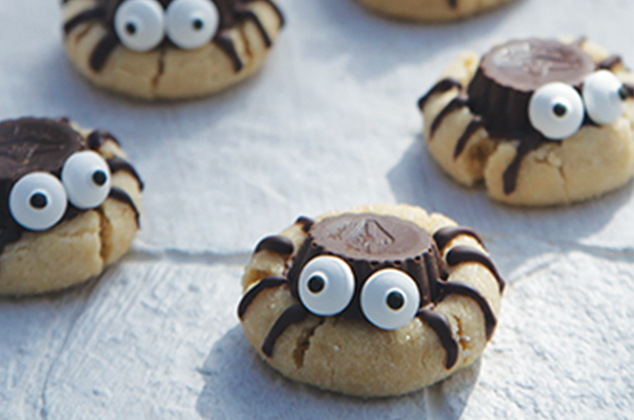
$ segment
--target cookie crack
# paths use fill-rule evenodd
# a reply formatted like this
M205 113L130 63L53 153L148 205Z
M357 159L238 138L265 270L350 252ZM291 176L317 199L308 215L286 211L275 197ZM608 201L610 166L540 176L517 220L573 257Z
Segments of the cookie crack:
M151 90L152 96L155 96L157 91L159 82L165 71L165 61L166 49L162 48L158 59L157 68L157 72L153 77L151 83Z
M109 241L107 240L111 235L112 230L112 226L102 209L97 209L96 211L99 217L99 239L100 245L99 256L102 262L102 266L105 267L107 262L108 257L111 253Z
M452 316L456 323L456 329L457 327L456 335L458 339L457 341L460 348L460 354L466 356L466 352L470 349L470 341L469 337L466 337L464 331L461 319L456 315L452 315Z
M245 47L245 52L249 60L248 63L251 63L254 57L249 39L246 32L246 27L248 23L249 22L244 22L243 24L238 27L239 31L244 43ZM246 68L246 64L245 62L245 66Z
M78 33L74 38L74 44L77 45L81 42L81 41L88 33L92 28L92 25L86 25L86 28L85 28ZM67 35L69 36L73 35L71 34Z
M310 346L310 340L314 335L316 331L325 321L325 319L321 319L320 322L313 327L307 330L297 338L296 347L292 354L295 365L297 369L301 369L304 364L305 355L308 350Z

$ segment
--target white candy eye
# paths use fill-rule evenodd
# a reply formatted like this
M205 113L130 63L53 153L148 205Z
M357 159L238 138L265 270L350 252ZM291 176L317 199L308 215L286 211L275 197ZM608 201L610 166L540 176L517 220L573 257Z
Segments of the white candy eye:
M622 83L612 72L606 70L602 70L588 76L584 83L582 91L588 114L593 121L599 124L610 125L624 113L624 101L627 97L627 93Z
M108 165L100 155L92 151L83 151L74 154L66 160L61 173L61 180L67 192L69 201L76 207L80 209L90 209L100 206L108 196L110 192L110 180L111 176Z
M362 290L360 300L362 310L367 319L377 327L386 330L395 330L407 325L415 316L419 309L420 297L418 287L412 278L404 272L394 269L384 269L372 275L365 283Z
M145 52L151 50L160 44L164 37L165 33L165 21L164 10L160 4L155 0L125 0L118 8L115 14L114 21L115 30L122 44L129 49L138 52Z
M59 179L49 173L35 172L24 176L12 187L9 197L9 209L14 220L20 225L28 230L41 231L51 228L61 220L67 208L67 197L64 188Z
M209 43L217 31L220 21L219 13L214 3L209 0L175 0L169 5L166 15L166 30L169 37L175 45L183 49L196 49L207 43Z
M563 83L556 82L545 85L539 89L532 95L529 106L529 118L531 123L535 129L543 134L547 138L553 140L562 140L576 133L580 128L585 116L585 110L581 97L575 89L570 86Z
M331 316L342 312L348 305L354 296L355 284L354 275L349 265L340 258L328 256L321 256L313 259L304 267L299 277L298 290L300 300L309 311L319 316Z

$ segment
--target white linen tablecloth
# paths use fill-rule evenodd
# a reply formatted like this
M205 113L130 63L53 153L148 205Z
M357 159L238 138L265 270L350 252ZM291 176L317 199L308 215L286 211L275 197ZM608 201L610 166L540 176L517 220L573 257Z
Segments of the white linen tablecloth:
M83 126L107 129L118 136L146 183L141 232L130 254L96 280L63 293L27 299L0 299L0 419L352 419L633 419L634 407L634 184L596 200L566 208L538 210L513 209L490 202L482 188L464 189L446 177L430 158L421 137L421 118L415 104L451 59L465 48L484 53L493 43L515 37L586 36L624 57L626 63L634 65L634 2L630 0L521 0L494 12L460 23L445 25L404 24L371 15L353 0L279 0L288 22L261 73L241 85L211 98L187 102L152 104L132 101L94 89L73 70L62 49L61 16L59 1L3 0L0 9L0 120L25 116L68 116ZM508 284L498 330L480 361L436 386L400 398L369 400L350 398L291 383L261 362L247 343L236 316L242 269L258 239L287 227L299 215L316 216L328 210L373 202L409 203L443 213L481 232Z

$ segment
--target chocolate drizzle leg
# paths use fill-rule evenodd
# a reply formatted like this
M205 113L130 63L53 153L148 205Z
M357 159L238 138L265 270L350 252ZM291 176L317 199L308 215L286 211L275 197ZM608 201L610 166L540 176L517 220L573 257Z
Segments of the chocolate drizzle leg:
M483 253L473 248L466 246L456 246L447 253L446 258L447 263L451 268L462 263L478 263L486 267L491 272L498 282L500 292L503 292L506 284L498 272L495 266L489 257Z
M256 14L252 11L247 9L243 9L236 12L236 18L240 20L253 22L258 30L267 48L270 48L272 45L272 41L266 30Z
M447 369L451 369L457 361L458 355L458 343L453 337L450 324L446 317L442 314L427 308L420 310L416 316L432 328L435 332L440 340L442 345L446 352L446 359L445 366Z
M454 112L463 108L468 105L468 100L466 96L459 95L448 103L446 107L436 116L431 125L430 134L430 141L444 119L448 116Z
M110 56L114 50L119 45L119 41L116 35L112 33L109 33L102 38L98 43L95 48L92 52L89 59L89 64L91 69L95 72L100 72L106 64L107 60Z
M307 317L308 313L304 307L298 304L288 308L277 320L269 332L262 346L262 352L268 357L272 357L274 346L277 340L288 327L294 324L304 321Z
M610 70L618 64L622 64L622 59L620 56L616 55L612 55L601 61L597 64L598 69Z
M546 141L541 134L533 133L532 135L525 137L524 141L520 142L516 152L516 156L503 174L503 179L504 193L508 195L515 191L519 175L519 171L521 164L526 156L532 151L537 149L542 143Z
M135 215L136 224L140 229L140 212L127 192L120 188L116 187L112 187L110 192L109 197L129 206L133 211Z
M476 302L479 306L483 313L485 321L485 336L488 341L491 337L497 322L496 318L490 306L484 297L475 289L463 284L452 282L442 283L442 289L447 294L456 294L468 297Z
M475 231L468 227L458 226L450 226L443 228L439 229L433 236L438 248L441 250L445 249L447 245L457 237L463 235L469 236L476 240L482 246L484 246L481 238Z
M218 47L226 54L231 61L235 72L238 73L243 69L244 65L243 61L238 54L233 41L230 37L224 34L220 34L215 37L215 42Z
M286 26L285 25L285 18L283 14L277 5L271 0L244 0L246 4L253 3L262 2L266 3L274 10L277 15L280 22L280 27Z
M300 216L295 222L295 224L300 224L304 232L307 233L314 224L315 222L311 219L307 217L303 216Z
M68 35L74 29L78 26L83 23L97 20L105 18L105 10L101 8L97 7L98 8L88 9L81 12L70 19L65 23L63 29L65 34Z
M484 126L484 124L481 117L475 116L471 121L457 142L454 151L454 159L457 159L462 153L468 142L474 134Z
M418 106L421 111L425 108L430 98L435 95L444 93L450 90L455 88L462 89L462 84L458 80L451 78L445 78L437 82L435 86L430 89L424 96L420 98L418 102Z
M89 134L86 140L89 148L93 150L97 150L101 147L108 141L113 141L115 144L120 145L119 141L110 133L106 131L102 130L95 130Z
M243 318L248 308L258 295L265 290L278 287L288 283L286 279L281 277L267 277L259 282L249 290L243 297L240 302L238 310L238 315L241 320Z
M255 249L254 254L264 250L284 256L289 256L293 253L294 249L293 243L286 237L277 235L278 236L270 236L263 239L259 242Z
M108 165L110 170L113 174L120 171L124 171L128 173L135 178L138 183L140 189L142 192L144 188L144 184L138 173L134 167L127 161L117 156L113 156L113 157L106 159Z

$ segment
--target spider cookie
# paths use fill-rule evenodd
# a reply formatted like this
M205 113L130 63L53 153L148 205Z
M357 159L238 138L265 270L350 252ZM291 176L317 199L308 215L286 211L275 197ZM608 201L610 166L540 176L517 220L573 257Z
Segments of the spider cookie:
M70 59L81 73L98 86L132 96L147 99L174 99L200 96L214 93L238 82L257 71L262 65L284 21L280 11L272 0L64 0L65 32L65 46Z
M429 215L420 208L402 205L375 205L327 214L314 221L303 217L279 235L265 238L257 246L243 278L244 295L237 310L246 337L265 361L288 378L333 391L365 397L401 395L432 384L473 363L484 349L496 326L504 284L476 233L438 214Z
M104 131L80 132L66 120L23 118L0 123L0 295L18 295L40 293L61 289L84 281L101 273L105 266L116 261L129 249L138 228L140 192L143 185L136 171L127 161L116 139Z
M618 56L610 55L594 43L582 39L569 43L552 40L529 39L511 41L494 48L480 59L474 53L466 53L449 66L444 76L418 103L424 117L424 132L430 153L445 171L462 185L471 186L483 179L489 195L494 199L508 204L526 206L542 206L566 204L592 198L623 186L634 173L634 75L626 70Z
M451 21L460 19L483 12L487 10L501 5L507 3L512 0L487 0L483 1L477 0L360 0L358 1L374 12L400 19L424 22L440 22Z

